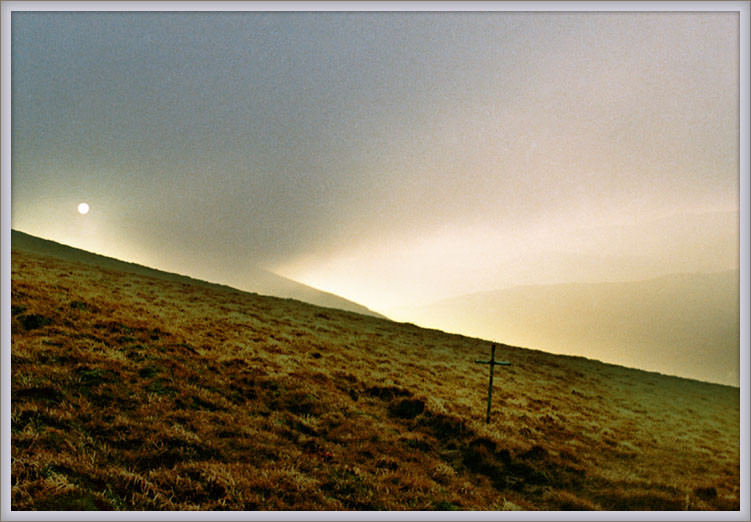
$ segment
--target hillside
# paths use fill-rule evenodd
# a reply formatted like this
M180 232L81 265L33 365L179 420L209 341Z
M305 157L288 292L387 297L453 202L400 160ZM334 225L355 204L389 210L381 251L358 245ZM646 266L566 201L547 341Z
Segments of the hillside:
M675 274L643 281L607 283L581 283L522 286L458 297L416 309L404 310L402 315L421 325L470 334L487 339L498 339L515 345L543 347L548 351L594 357L621 365L736 386L739 385L740 318L739 313L739 271L734 270L714 273Z
M739 510L740 389L634 370L584 359L501 345L496 356L514 365L496 368L491 423L484 424L489 368L473 362L490 354L489 342L372 317L178 279L170 280L13 249L12 254L11 365L12 509L17 510L478 510Z
M331 293L325 292L283 277L253 265L246 265L237 268L241 276L227 282L245 290L261 294L294 299L326 307L340 309L383 318L383 316L363 306ZM213 287L226 286L131 263L81 250L49 240L40 238L15 230L11 230L11 242L13 250L21 250L49 256L68 261L84 263L108 269L149 276L170 281L185 282Z

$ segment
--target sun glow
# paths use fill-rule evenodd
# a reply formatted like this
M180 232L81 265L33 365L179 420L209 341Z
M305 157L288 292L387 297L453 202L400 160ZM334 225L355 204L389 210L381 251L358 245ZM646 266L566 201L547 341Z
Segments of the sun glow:
M88 213L90 209L90 207L87 203L83 202L78 205L77 209L80 214L84 215Z

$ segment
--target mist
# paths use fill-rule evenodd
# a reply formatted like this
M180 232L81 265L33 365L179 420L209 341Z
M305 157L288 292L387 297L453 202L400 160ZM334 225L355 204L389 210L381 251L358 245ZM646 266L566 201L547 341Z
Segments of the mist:
M602 280L635 280L672 272L738 268L739 154L738 14L732 13L489 13L123 12L14 12L12 16L12 228L89 250L183 273L231 278L250 264L357 301L383 313L405 306L518 284ZM74 208L82 200L92 205L89 215L79 217Z

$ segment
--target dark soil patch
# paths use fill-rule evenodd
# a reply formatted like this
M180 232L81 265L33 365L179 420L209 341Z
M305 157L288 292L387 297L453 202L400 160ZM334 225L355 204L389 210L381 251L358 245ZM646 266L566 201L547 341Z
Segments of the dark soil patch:
M25 330L32 330L40 328L48 325L53 323L53 320L51 318L38 314L29 314L18 317L21 323Z
M63 396L59 391L51 387L45 386L33 387L16 390L12 392L12 400L42 400L50 402L59 402Z
M548 452L542 446L538 445L534 445L531 449L527 451L520 455L521 460L527 460L538 461L543 459L548 456Z
M390 403L388 410L390 416L405 419L413 419L422 413L425 408L425 401L418 399L400 399Z
M702 487L701 488L697 488L694 492L698 498L707 501L717 498L717 491L715 487Z

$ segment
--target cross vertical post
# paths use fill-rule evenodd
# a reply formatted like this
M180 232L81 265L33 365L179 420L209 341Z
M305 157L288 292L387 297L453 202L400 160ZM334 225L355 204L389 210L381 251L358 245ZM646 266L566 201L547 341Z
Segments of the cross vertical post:
M495 362L495 354L496 346L492 345L490 364L489 377L488 400L486 418L486 423L489 423L491 407L492 399L492 394L493 378Z
M495 361L495 355L496 345L492 345L491 353L491 357L489 361L475 360L475 363L485 364L489 364L490 368L489 373L489 379L488 398L486 418L486 423L490 423L490 416L492 397L494 367L494 365L511 365L511 363L506 361Z

